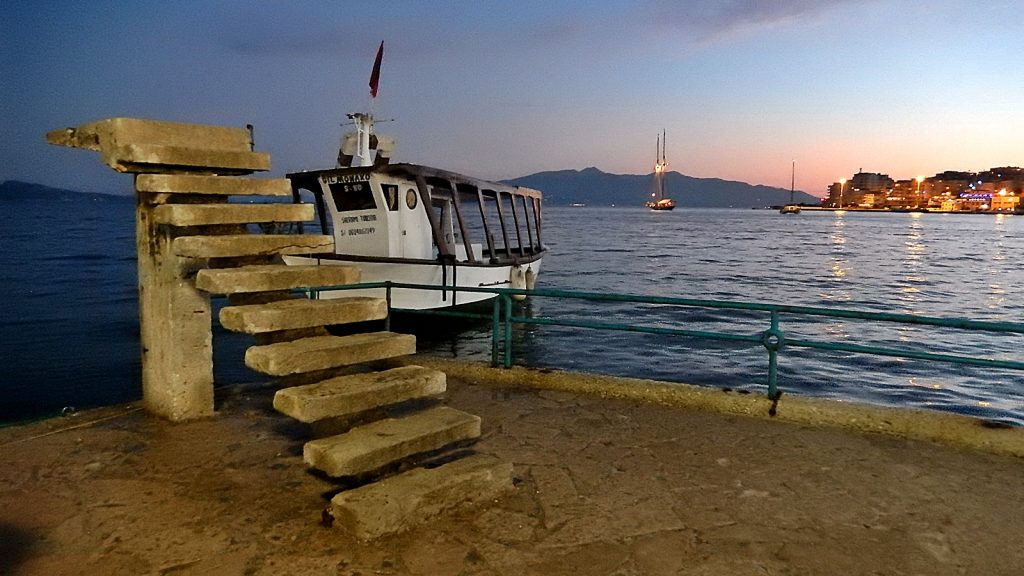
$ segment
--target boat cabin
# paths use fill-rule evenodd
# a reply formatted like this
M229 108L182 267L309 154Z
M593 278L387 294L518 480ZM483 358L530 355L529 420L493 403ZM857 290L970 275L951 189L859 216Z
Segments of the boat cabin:
M379 164L371 166L346 167L289 174L295 202L306 201L310 193L317 213L317 223L324 234L333 235L335 242L335 255L317 254L318 258L351 260L446 263L470 266L501 266L518 265L539 260L544 254L542 239L542 194L536 190L474 179L455 173L413 164Z

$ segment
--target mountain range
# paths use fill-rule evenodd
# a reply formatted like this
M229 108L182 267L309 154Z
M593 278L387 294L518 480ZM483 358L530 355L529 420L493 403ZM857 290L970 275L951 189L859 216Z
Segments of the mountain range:
M641 175L610 174L592 167L581 170L566 170L542 172L506 181L510 184L529 187L543 191L545 204L559 206L582 204L597 206L641 206L652 196L653 174ZM757 208L782 205L790 202L790 190L780 188L712 178L698 178L684 175L677 172L667 172L665 179L666 194L675 200L678 207ZM792 202L817 205L821 200L802 191L794 191Z
M14 180L8 180L0 183L0 202L18 200L44 200L60 202L80 201L85 197L92 201L101 202L109 202L132 201L134 197L125 195L84 192L46 186Z
M592 167L581 170L566 170L542 172L505 181L509 184L529 187L543 191L545 204L552 206L566 206L574 204L585 204L593 206L642 206L651 196L653 175L611 174ZM674 199L679 207L758 208L783 205L790 202L790 191L782 188L711 178L697 178L670 171L666 176L666 193ZM47 199L53 201L81 200L83 194L95 201L119 201L132 196L72 191L13 180L0 182L0 201L18 199ZM793 203L818 205L818 198L797 190L793 195Z

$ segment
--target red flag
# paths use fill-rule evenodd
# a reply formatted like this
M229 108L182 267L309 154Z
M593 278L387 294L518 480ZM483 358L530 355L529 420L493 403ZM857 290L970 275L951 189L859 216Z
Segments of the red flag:
M380 70L383 54L384 42L382 41L377 52L373 68L369 82L371 97L375 98L378 90Z

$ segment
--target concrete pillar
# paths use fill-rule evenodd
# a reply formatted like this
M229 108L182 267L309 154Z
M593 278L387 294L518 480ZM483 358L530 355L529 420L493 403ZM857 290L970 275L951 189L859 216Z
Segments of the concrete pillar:
M174 421L188 420L213 415L214 409L211 319L211 302L208 294L197 289L193 279L202 261L173 255L172 244L177 229L155 224L154 209L160 205L154 194L136 192L136 232L143 399L146 410Z
M52 144L98 151L103 161L116 171L138 174L194 174L180 189L156 192L146 182L147 176L137 177L137 241L143 396L146 410L176 422L213 415L214 409L212 355L211 309L209 296L195 287L195 273L205 260L175 254L171 247L175 237L190 234L188 228L159 225L154 215L156 207L168 201L187 203L209 201L208 194L221 192L219 180L234 180L213 176L238 175L269 169L269 155L252 152L251 130L126 118L115 118L47 133L47 140Z

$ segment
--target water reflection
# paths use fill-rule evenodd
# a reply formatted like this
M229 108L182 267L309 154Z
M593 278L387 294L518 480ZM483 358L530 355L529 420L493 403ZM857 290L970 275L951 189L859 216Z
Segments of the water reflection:
M843 282L850 270L848 258L845 251L847 240L845 229L846 223L843 217L844 212L836 212L830 236L831 246L831 279L835 282ZM827 298L844 301L850 299L849 291L845 289L844 285L840 284L838 289L833 289L831 293L826 295Z
M1007 255L1005 247L1005 215L997 214L994 221L995 235L989 252L988 271L989 275L995 277L989 284L988 302L987 307L992 310L1002 308L1005 303L1005 288L998 277L1005 273L1007 264Z
M850 271L849 259L846 250L847 238L845 229L846 223L844 216L846 211L835 211L830 236L831 247L830 254L831 272L829 289L822 296L827 300L845 302L851 300L852 296L847 283L847 277ZM849 338L844 321L834 320L824 326L826 333L838 339Z

